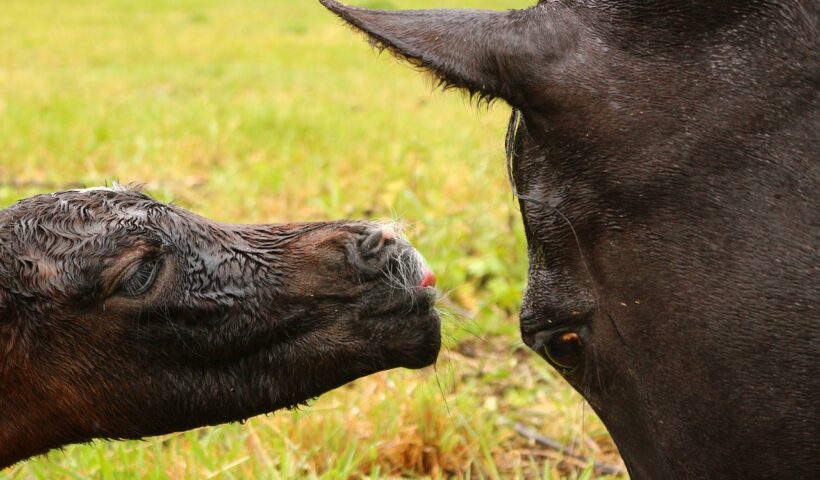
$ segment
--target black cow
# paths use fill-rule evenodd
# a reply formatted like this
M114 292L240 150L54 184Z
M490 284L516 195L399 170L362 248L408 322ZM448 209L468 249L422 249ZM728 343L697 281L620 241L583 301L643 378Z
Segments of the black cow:
M435 279L417 252L392 229L362 221L269 225L225 225L156 201L134 189L116 188L66 192L32 197L0 212L0 468L58 446L100 438L138 438L237 420L293 406L364 375L395 367L419 368L435 362L440 346L439 319L434 309Z
M507 140L510 177L523 214L530 256L529 287L522 306L521 328L524 341L557 368L604 419L634 478L817 478L820 473L820 281L818 255L820 240L820 101L820 41L818 0L761 1L755 0L564 0L542 1L530 9L501 12L472 10L376 11L344 6L332 0L321 2L377 44L437 76L445 84L487 99L502 99L514 107Z

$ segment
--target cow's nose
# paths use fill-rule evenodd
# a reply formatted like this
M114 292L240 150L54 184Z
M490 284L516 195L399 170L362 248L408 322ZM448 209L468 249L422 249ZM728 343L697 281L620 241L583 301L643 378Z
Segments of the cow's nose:
M375 228L366 235L359 245L361 257L365 259L370 259L382 255L386 249L397 244L397 234L393 228L386 226L382 226Z

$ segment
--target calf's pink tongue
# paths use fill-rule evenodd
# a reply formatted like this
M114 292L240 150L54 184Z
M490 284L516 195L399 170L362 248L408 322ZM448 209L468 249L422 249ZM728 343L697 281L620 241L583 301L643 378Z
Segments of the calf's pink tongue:
M428 270L425 274L420 284L419 288L423 289L429 287L435 287L437 282L436 276L433 272Z

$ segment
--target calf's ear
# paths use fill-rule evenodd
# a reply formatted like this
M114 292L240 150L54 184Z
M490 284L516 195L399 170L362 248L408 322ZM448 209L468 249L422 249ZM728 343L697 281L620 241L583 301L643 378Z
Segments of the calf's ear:
M483 97L505 99L514 106L525 107L533 90L549 79L550 67L577 48L580 29L570 13L546 4L523 10L498 11L476 10L413 10L395 11L375 10L346 6L334 0L320 0L322 4L356 29L365 33L376 46L387 49L397 56L434 74L447 86L462 88Z

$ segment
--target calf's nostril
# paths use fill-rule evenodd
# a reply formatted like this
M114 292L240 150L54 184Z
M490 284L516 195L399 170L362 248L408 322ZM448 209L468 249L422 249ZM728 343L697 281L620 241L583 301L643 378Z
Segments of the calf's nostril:
M385 242L388 242L395 241L397 237L397 233L396 232L393 228L388 226L384 226L383 228L382 226L382 232Z
M373 230L365 237L360 246L362 254L365 256L377 255L381 252L385 245L390 245L395 243L397 239L397 234L391 227L381 227Z

